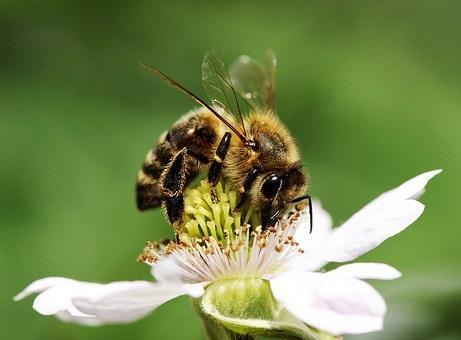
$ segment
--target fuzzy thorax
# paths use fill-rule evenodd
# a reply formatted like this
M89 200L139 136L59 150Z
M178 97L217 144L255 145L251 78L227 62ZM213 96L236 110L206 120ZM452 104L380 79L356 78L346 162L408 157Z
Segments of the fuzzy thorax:
M164 259L172 259L181 276L188 282L214 281L220 279L245 276L260 277L281 270L284 264L290 259L303 251L294 239L295 227L295 222L300 216L302 207L298 207L273 227L266 230L261 229L260 213L248 204L243 205L237 212L235 208L239 198L237 193L231 189L229 184L221 182L216 186L217 202L213 202L208 181L202 180L197 187L189 188L185 191L185 221L179 239L179 243L171 241L155 242L147 242L143 252L139 257L139 261L154 265Z

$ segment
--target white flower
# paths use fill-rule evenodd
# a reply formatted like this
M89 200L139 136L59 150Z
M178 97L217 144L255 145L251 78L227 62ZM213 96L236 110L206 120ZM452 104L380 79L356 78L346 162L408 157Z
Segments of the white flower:
M332 219L319 203L314 204L314 231L309 235L308 214L305 209L285 217L276 227L264 232L260 230L250 232L250 228L244 225L236 230L230 227L235 220L224 220L223 225L219 216L214 216L216 225L204 220L188 224L188 228L211 234L196 242L193 238L182 244L171 243L166 245L148 243L142 260L151 264L155 282L138 281L101 284L82 282L65 278L47 278L36 281L24 289L14 300L20 300L33 293L39 293L33 304L34 309L44 315L54 315L63 320L89 325L132 322L145 316L160 305L180 295L188 295L194 298L201 297L213 283L240 278L257 278L267 283L273 297L277 303L303 324L335 335L372 332L382 329L386 306L383 297L363 279L391 280L399 277L400 273L389 265L378 263L358 263L346 264L327 272L318 272L327 262L348 262L369 251L412 224L423 213L424 205L416 200L423 191L428 181L442 170L435 170L422 174L383 194L364 207L338 228L332 228ZM228 212L234 203L232 198L221 207Z

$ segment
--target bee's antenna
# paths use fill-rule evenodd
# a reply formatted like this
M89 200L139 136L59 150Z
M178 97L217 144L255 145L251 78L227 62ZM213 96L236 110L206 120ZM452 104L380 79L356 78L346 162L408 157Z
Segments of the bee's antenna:
M164 81L169 85L179 91L186 95L195 101L209 110L219 119L233 131L244 143L248 142L247 138L239 131L229 122L213 108L203 100L187 89L179 83L168 76L159 70L155 67L151 65L140 63L141 66L148 71L158 77Z
M296 203L306 199L308 200L308 205L310 221L310 229L309 233L312 233L313 227L313 212L312 199L310 195L305 195L296 198L291 201L291 203Z

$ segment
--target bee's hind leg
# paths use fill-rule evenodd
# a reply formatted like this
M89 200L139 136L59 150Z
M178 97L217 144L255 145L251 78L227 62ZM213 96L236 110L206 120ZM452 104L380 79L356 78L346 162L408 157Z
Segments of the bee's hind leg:
M208 174L208 181L211 187L211 194L213 202L217 202L217 198L216 194L215 187L218 182L219 181L223 165L223 162L227 154L230 145L231 137L231 132L226 132L222 138L216 150L214 158L210 166Z
M162 207L167 218L174 228L176 236L176 241L179 242L179 236L182 227L184 214L184 207L183 190L186 182L187 156L187 148L183 148L175 154L169 164L165 168L160 178L160 182L162 193Z

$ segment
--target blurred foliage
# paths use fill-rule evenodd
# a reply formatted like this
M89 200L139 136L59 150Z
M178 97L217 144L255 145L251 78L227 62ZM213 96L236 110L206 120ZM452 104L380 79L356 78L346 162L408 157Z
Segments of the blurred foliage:
M148 268L133 261L146 240L171 236L171 231L159 211L143 214L136 212L133 195L134 180L144 155L161 133L194 104L139 68L139 61L155 64L202 96L200 65L204 50L216 47L229 62L244 53L260 59L269 46L278 54L277 97L280 116L297 138L312 179L310 192L321 199L338 224L376 195L421 172L441 167L446 171L431 183L423 201L428 205L424 216L411 228L363 258L367 261L384 261L409 274L398 281L378 284L385 291L408 284L410 276L422 285L428 278L420 273L440 271L438 278L459 283L461 220L458 203L461 196L461 145L459 135L461 123L461 37L460 3L456 1L370 1L226 2L80 1L73 0L21 1L4 0L0 4L0 177L1 192L0 237L0 332L2 339L202 339L201 325L186 298L177 299L158 309L152 316L133 324L88 328L67 324L37 314L30 307L32 299L14 304L10 298L31 281L44 276L64 276L99 282L150 278ZM461 286L444 295L436 285L424 292L441 298L426 301L425 308L441 311L432 323L412 322L415 333L407 332L400 339L412 339L423 331L425 338L460 338ZM405 316L425 315L422 306L418 311ZM405 293L397 299L404 304ZM391 302L389 320L394 316ZM451 307L442 312L445 302ZM445 337L440 330L450 330Z

